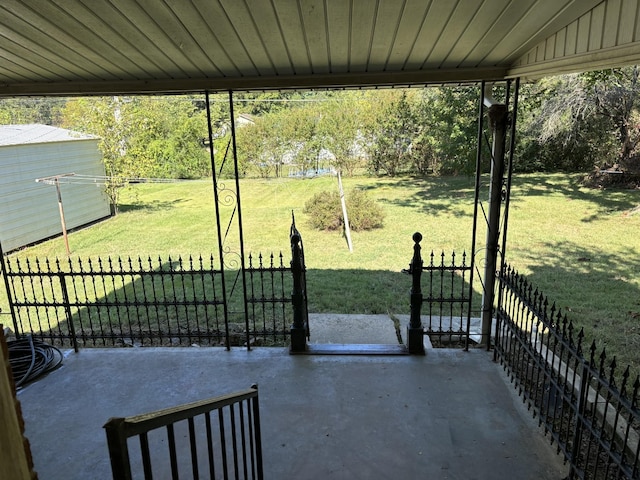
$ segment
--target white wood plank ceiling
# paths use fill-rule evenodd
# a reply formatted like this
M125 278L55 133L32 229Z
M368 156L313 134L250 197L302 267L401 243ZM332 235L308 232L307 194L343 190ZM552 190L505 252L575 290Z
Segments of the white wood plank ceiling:
M640 59L638 36L638 0L164 0L2 0L0 7L0 95L33 95L237 90L329 87L457 82L499 79L523 73L532 77L541 72L574 70L585 69L601 55L600 65L615 62L615 53L624 51L624 64ZM560 47L560 38L567 39L567 34L574 43ZM622 34L610 35L610 28Z

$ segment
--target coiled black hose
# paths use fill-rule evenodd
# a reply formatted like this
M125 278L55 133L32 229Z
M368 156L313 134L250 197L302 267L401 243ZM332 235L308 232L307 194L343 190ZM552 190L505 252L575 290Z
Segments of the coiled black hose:
M35 340L30 336L15 340L7 341L9 356L9 362L11 367L16 388L21 386L60 366L63 360L63 353L56 347L48 344L39 340Z

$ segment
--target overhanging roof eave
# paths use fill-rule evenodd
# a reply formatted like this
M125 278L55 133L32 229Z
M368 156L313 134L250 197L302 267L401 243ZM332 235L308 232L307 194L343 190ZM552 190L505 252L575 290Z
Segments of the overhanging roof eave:
M505 79L508 70L505 66L485 68L451 69L436 69L407 72L405 71L336 73L303 75L172 79L163 78L153 79L94 81L96 80L56 82L0 84L0 97L29 96L57 96L127 94L179 93L202 91L245 91L303 89L331 89L421 85L455 83L472 83L484 80L496 80Z
M519 77L527 80L534 80L549 76L608 69L637 64L640 62L640 42L634 42L633 44L603 49L592 52L571 55L560 58L524 64L510 68L506 75L507 79Z

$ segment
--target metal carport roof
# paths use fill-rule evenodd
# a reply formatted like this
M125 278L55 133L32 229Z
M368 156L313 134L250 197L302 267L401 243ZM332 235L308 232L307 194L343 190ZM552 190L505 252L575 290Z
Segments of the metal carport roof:
M556 73L604 68L640 62L640 29L638 0L199 0L4 0L0 8L0 95L50 95L272 89L377 85L401 85L505 79L518 76L533 78Z

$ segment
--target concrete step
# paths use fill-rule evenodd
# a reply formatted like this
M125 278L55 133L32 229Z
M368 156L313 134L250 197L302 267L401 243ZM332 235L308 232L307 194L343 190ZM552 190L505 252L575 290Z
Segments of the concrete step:
M344 345L404 345L410 315L380 314L371 315L365 314L309 314L310 334L309 345L341 345L344 351ZM453 331L466 330L466 319L432 316L431 325L433 330ZM481 341L481 318L473 317L470 322L470 340L478 345ZM429 336L425 335L424 340L425 348L433 348ZM429 326L429 316L422 316L422 322L425 329ZM492 327L492 334L496 329Z
M399 339L394 322L387 314L371 315L347 314L309 314L310 341L311 345L320 344L376 344L399 345L403 342Z
M296 354L311 355L409 355L409 351L404 345L396 344L397 345L389 344L309 344L305 352L294 353Z

